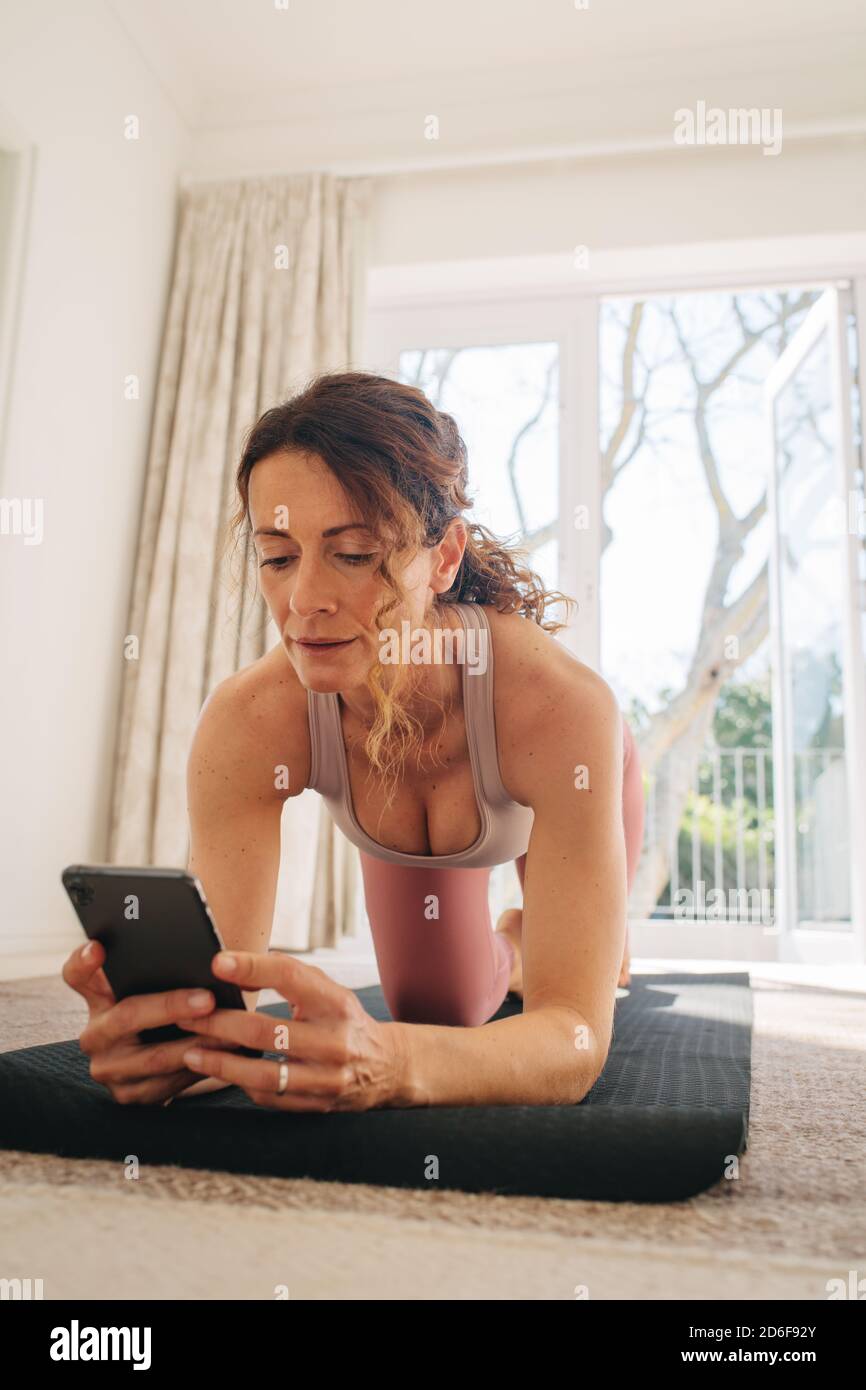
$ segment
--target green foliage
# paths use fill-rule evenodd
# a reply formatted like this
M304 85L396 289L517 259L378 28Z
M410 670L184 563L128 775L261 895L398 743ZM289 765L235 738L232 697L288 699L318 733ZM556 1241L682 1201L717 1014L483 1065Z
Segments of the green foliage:
M729 682L721 689L714 714L712 743L703 753L699 768L699 791L689 790L679 830L677 852L680 887L691 888L694 875L710 888L758 887L759 846L763 840L768 888L774 885L772 713L768 676L747 682ZM738 825L741 829L745 866L745 881L739 884L737 869ZM741 749L742 795L737 797L735 749ZM716 843L718 838L722 855L722 879L716 883ZM718 803L716 807L713 751L719 751ZM631 708L638 728L647 716L646 707L636 708ZM759 793L759 761L764 763L763 810ZM697 862L693 868L693 833L697 827ZM658 901L670 904L670 881Z
M775 862L772 813L767 809L761 817L745 798L741 801L734 799L715 808L710 797L690 792L681 823L678 841L678 862L681 887L691 887L693 874L692 859L692 836L696 825L698 837L697 876L710 888L758 887L759 847L763 839L767 887L773 887ZM743 884L739 883L737 868L737 825L742 824L742 840L745 859L745 876ZM722 850L722 879L716 883L715 850L717 838Z
M727 682L721 689L714 714L713 733L716 745L720 748L770 748L772 744L772 710L768 676L748 683Z

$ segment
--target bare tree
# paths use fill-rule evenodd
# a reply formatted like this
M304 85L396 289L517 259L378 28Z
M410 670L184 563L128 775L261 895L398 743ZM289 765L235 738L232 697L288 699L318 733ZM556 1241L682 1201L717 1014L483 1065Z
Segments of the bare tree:
M676 301L670 301L665 310L679 347L680 359L690 374L694 389L689 407L703 477L717 516L717 541L702 601L700 634L681 688L665 707L652 716L639 741L643 768L655 777L655 835L643 855L632 893L632 910L639 916L650 916L669 878L671 845L675 843L693 779L695 765L708 737L721 687L763 643L769 630L768 569L766 562L736 600L727 599L732 572L744 554L746 542L767 511L766 490L746 515L737 517L726 495L711 432L711 413L718 394L760 342L775 343L779 353L790 338L790 326L817 297L811 290L793 297L785 293L761 301L772 315L759 329L750 328L738 295L730 301L739 326L740 340L710 377L701 371L702 345L690 343L681 323ZM605 490L615 485L622 472L648 441L648 399L653 371L645 372L642 395L636 394L635 367L644 304L633 304L623 350L620 413L601 458ZM613 539L606 526L601 549Z
M669 879L671 846L675 842L693 780L695 764L707 739L721 687L759 648L768 634L768 572L766 562L736 600L728 600L732 572L744 554L747 541L767 511L766 491L745 516L737 517L726 494L712 437L711 417L721 391L731 379L750 384L741 373L758 344L769 344L777 355L784 349L796 324L817 296L816 290L795 294L750 295L751 305L763 308L768 318L757 328L750 327L740 296L731 297L740 339L710 376L701 369L708 358L706 343L688 339L675 299L654 305L669 321L677 346L676 353L650 363L641 355L641 329L646 321L646 302L637 300L630 305L619 366L617 414L600 454L603 497L617 485L623 473L646 447L654 451L665 444L664 426L672 411L651 409L652 384L659 371L675 362L685 366L694 388L686 408L690 416L703 477L717 516L717 540L703 597L699 638L680 690L649 722L639 739L643 769L655 777L655 835L642 858L631 900L635 915L650 916ZM528 553L538 549L556 534L556 519L529 532L517 475L518 453L543 416L553 393L557 360L551 359L537 403L513 437L506 462L506 474ZM461 349L420 352L413 377L439 408L448 376ZM615 538L602 514L601 553Z

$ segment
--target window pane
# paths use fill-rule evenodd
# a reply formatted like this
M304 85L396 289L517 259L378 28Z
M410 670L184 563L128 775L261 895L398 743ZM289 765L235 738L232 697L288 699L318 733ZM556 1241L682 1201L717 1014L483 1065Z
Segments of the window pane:
M400 379L420 387L438 409L453 415L468 449L469 495L474 500L469 519L484 525L500 537L530 548L530 566L541 575L549 589L558 587L559 548L555 533L558 508L558 345L554 343L527 343L514 345L404 351L400 355Z
M629 909L635 915L772 921L773 853L773 780L769 646L767 473L761 386L819 292L794 288L741 294L713 293L608 301L602 305L600 348L601 463L604 499L600 589L601 666L640 742L648 802L644 850Z
M787 769L792 782L797 921L819 924L850 919L850 853L842 685L845 598L836 484L838 443L826 331L776 400L776 419L779 531L781 539L780 593L785 682L790 709L792 747Z

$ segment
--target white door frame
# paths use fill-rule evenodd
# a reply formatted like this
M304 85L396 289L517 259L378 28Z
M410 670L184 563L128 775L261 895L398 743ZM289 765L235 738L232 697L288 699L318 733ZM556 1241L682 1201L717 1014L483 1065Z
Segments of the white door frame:
M849 524L849 498L857 493L856 476L859 465L854 446L849 380L850 367L845 316L854 303L852 290L829 287L817 301L769 373L765 383L765 436L767 441L769 514L771 523L770 582L773 699L774 711L773 731L776 835L776 916L780 929L779 942L780 960L866 962L866 858L857 853L857 846L866 846L866 781L854 771L866 767L866 688L861 611L862 587L859 575L860 536ZM830 352L830 374L838 436L836 488L845 527L839 544L846 604L843 625L843 709L850 846L850 893L852 928L844 931L798 925L797 916L796 858L793 849L793 792L788 774L788 752L791 746L792 724L782 623L781 562L778 540L778 483L776 467L775 405L781 393L825 334Z

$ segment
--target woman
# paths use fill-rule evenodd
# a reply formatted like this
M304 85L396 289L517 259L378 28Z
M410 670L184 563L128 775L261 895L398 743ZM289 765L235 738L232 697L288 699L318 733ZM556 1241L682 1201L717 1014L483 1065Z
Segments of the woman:
M282 639L267 654L216 686L202 709L189 757L190 869L201 881L226 945L213 970L241 985L252 1007L261 988L276 988L293 1006L287 1041L270 1015L215 1009L208 991L197 1009L185 990L113 1003L98 944L69 958L64 977L87 998L92 1013L80 1043L91 1057L91 1072L122 1103L166 1102L204 1075L205 1087L235 1083L261 1105L294 1110L366 1109L382 1105L577 1103L598 1079L609 1050L617 982L627 983L626 904L643 837L643 792L635 744L606 682L552 638L564 624L544 620L554 594L484 527L466 522L466 449L451 417L436 410L420 390L370 373L322 375L297 397L264 413L248 435L236 479L239 497L234 533L255 553L262 593ZM367 908L391 1023L372 1020L354 994L296 957L267 952L275 899L283 803L307 788L317 789L360 854ZM490 867L515 858L524 896L523 908L506 910L493 931L487 898ZM191 1039L145 1047L137 1031L170 1020L180 1021ZM523 998L523 1012L484 1026L510 991ZM287 1053L285 1061L239 1057L228 1049L238 1044Z

